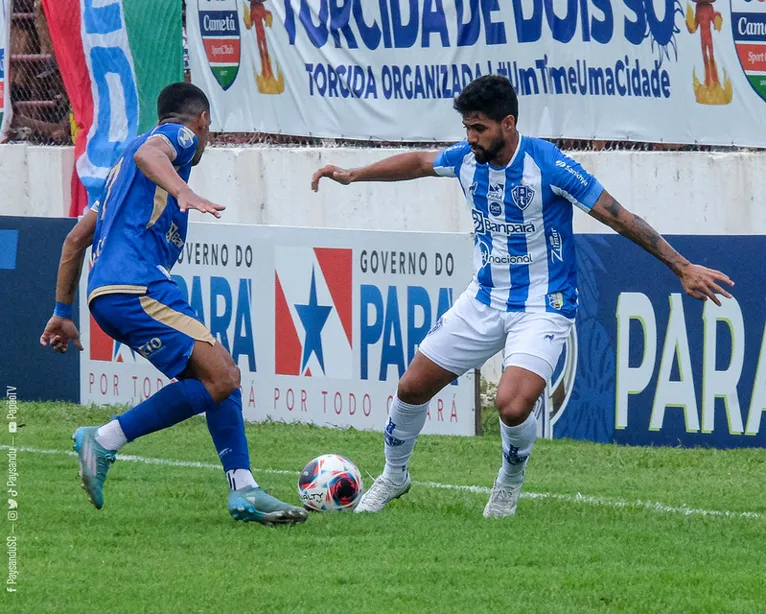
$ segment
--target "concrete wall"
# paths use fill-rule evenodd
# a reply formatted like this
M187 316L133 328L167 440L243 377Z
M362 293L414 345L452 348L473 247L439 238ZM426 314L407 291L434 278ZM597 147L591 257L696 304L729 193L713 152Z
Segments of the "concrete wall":
M310 177L316 169L329 163L344 167L360 166L397 152L397 150L248 148L211 150L193 175L192 186L201 193L228 206L227 218L248 223L404 230L468 231L472 229L471 217L456 181L438 178L399 183L370 183L341 186L324 180L318 194L311 193ZM619 151L615 152L577 152L573 156L596 176L623 205L640 214L663 233L722 234L757 234L766 231L766 207L756 205L756 195L766 194L766 152L718 153L667 153ZM575 230L579 232L604 232L604 227L588 216L579 214L575 216Z
M402 230L471 231L471 219L456 181L436 178L400 183L371 183L342 186L323 181L318 195L310 191L310 176L320 166L331 163L344 167L360 166L402 150L275 148L211 148L192 176L191 186L202 195L228 206L224 221L263 224ZM572 155L597 177L622 204L643 216L663 233L694 234L758 234L766 232L766 209L760 201L766 193L766 152L717 153L621 152L577 152ZM0 145L0 214L58 216L68 213L70 180L73 157L71 148ZM603 232L605 228L587 215L575 214L576 232Z
M68 215L70 202L70 184L74 158L73 147L57 147L29 146L21 144L0 145L0 214L5 215L52 217L64 217Z

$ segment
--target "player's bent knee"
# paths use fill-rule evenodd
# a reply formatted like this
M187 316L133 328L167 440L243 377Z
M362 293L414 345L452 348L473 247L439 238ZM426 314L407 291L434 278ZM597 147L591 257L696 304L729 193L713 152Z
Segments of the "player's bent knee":
M399 400L410 405L421 405L427 403L430 399L429 393L424 390L424 387L417 382L416 378L408 376L406 372L398 384L397 393Z
M229 370L229 375L231 387L229 394L234 391L240 388L241 382L241 373L239 368L234 364Z
M399 382L397 390L397 397L405 403L412 405L422 405L428 403L436 394L457 377L457 375L445 369L418 352Z
M221 402L230 396L235 390L239 389L241 381L240 369L232 363L231 365L227 365L225 371L215 378L211 383L213 389L209 391L216 402Z
M227 361L216 369L204 374L200 378L215 402L218 403L228 398L231 393L239 389L241 381L241 376L239 368L233 361Z
M532 411L535 405L536 399L528 399L520 395L514 395L511 392L503 394L499 393L497 397L496 403L499 415L504 424L511 426L516 426L521 424L525 421Z
M219 345L210 347L200 343L192 356L193 361L186 373L188 377L194 377L202 381L211 396L216 403L221 402L230 396L232 392L240 388L241 376L240 370L227 351Z
M226 376L228 384L231 389L229 394L235 390L239 389L241 384L241 372L231 356L226 351L226 368L227 374Z

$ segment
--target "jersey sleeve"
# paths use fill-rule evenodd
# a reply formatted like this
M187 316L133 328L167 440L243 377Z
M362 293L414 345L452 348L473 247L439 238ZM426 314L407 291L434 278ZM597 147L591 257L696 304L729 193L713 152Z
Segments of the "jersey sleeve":
M175 152L175 156L172 161L175 166L179 167L188 164L192 159L196 151L198 140L193 131L181 124L170 123L160 125L152 131L150 138L160 138Z
M597 179L583 169L581 165L555 148L549 162L551 176L550 185L552 191L586 212L589 212L603 192L604 188Z
M465 157L471 150L470 146L467 142L463 141L452 145L444 149L439 153L434 161L434 170L439 176L448 177L458 177L460 172L460 168Z

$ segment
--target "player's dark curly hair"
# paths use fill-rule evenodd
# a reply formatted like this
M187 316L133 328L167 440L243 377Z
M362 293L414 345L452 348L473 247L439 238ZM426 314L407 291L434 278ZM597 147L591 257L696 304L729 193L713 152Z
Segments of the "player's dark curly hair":
M159 95L157 105L158 118L160 122L170 119L192 120L204 111L210 113L210 104L208 98L202 90L193 84L184 82L178 82L166 86Z
M473 113L483 113L490 119L501 122L506 116L511 115L518 120L518 99L513 86L506 77L498 75L486 75L477 78L466 86L454 101L454 109L464 116Z

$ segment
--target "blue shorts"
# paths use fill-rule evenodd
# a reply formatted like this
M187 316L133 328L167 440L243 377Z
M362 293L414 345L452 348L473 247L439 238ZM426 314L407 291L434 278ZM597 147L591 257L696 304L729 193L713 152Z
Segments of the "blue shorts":
M105 333L117 341L128 346L148 360L169 379L181 374L186 367L196 341L202 341L215 345L216 341L202 322L198 320L190 305L186 302L176 284L171 281L159 281L150 283L145 294L99 294L90 301L89 308L95 320Z

